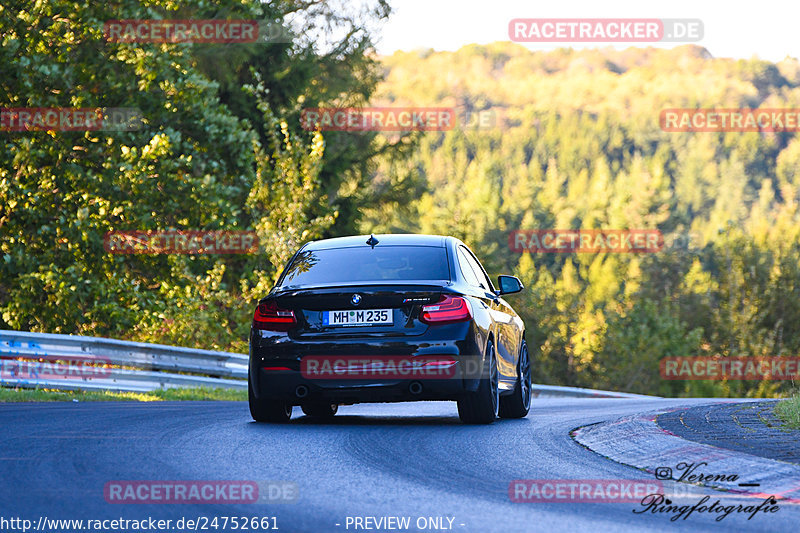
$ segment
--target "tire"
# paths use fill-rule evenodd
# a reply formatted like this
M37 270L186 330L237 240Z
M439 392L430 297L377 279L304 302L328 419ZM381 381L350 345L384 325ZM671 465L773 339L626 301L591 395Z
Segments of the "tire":
M313 403L305 404L301 406L303 413L310 417L323 418L332 418L338 411L338 404L320 403Z
M487 364L484 377L480 382L477 390L467 394L457 402L459 417L464 424L490 424L497 418L499 405L498 372L496 358L491 340L487 346L487 352L486 356Z
M292 413L292 405L275 400L259 399L254 396L252 384L248 377L248 391L249 407L252 418L257 422L285 423L290 420Z
M499 415L502 418L524 418L529 412L531 401L532 386L531 379L531 368L529 355L526 343L523 339L517 369L517 381L513 393L500 398Z

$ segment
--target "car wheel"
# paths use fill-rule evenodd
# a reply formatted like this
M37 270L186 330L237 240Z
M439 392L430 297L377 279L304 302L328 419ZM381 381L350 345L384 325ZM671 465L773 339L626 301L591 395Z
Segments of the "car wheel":
M499 403L498 374L496 359L492 341L487 344L487 367L476 391L468 393L457 402L459 416L462 422L469 424L488 424L493 422L497 416Z
M528 413L530 408L532 388L531 377L531 366L527 346L523 339L518 364L517 381L513 393L500 398L499 416L503 418L524 418Z
M308 416L320 418L332 418L338 411L338 405L336 404L315 402L313 403L305 404L301 406L303 413Z
M292 405L275 400L259 399L254 396L252 384L248 377L248 395L250 412L253 419L258 422L263 422L284 423L290 420L292 413Z

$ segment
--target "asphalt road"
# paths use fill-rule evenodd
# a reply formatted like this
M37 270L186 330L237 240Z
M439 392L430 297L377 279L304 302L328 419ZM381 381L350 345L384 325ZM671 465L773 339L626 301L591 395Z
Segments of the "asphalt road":
M0 404L0 531L15 531L4 519L23 518L38 526L39 519L171 519L207 517L274 517L280 532L398 531L390 529L356 529L347 517L410 517L410 528L401 531L436 531L417 528L431 517L443 517L442 526L456 532L609 531L711 530L716 531L797 531L800 506L782 505L777 513L753 517L734 513L718 523L715 515L697 514L672 523L668 514L636 514L639 503L516 503L509 501L509 483L516 479L612 479L652 481L652 475L611 461L576 444L568 434L574 427L664 407L699 404L709 400L567 399L536 399L530 415L524 420L501 420L490 426L461 426L453 403L433 403L344 406L332 423L317 423L297 413L289 425L277 426L252 423L245 402L208 402ZM298 494L295 503L265 504L111 504L103 497L106 483L118 480L246 480L296 483ZM753 504L753 499L733 498L710 489L697 489L698 495L722 496L726 503Z

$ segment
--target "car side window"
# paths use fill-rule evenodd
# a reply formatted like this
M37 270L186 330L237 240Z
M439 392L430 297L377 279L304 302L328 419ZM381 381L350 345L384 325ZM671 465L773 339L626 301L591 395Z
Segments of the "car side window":
M458 252L458 259L459 267L463 276L468 284L477 287L481 285L469 261L468 255L462 247L459 247Z
M470 264L474 270L477 277L480 282L480 286L489 291L493 291L493 286L488 276L480 263L474 255L470 251L466 250L465 252L467 256L468 260Z

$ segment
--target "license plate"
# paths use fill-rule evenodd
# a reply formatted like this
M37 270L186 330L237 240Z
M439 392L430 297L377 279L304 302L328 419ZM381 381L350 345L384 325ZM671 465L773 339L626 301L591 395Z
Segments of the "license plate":
M392 309L368 309L366 310L355 310L327 311L323 312L323 326L347 326L370 325L392 325Z

